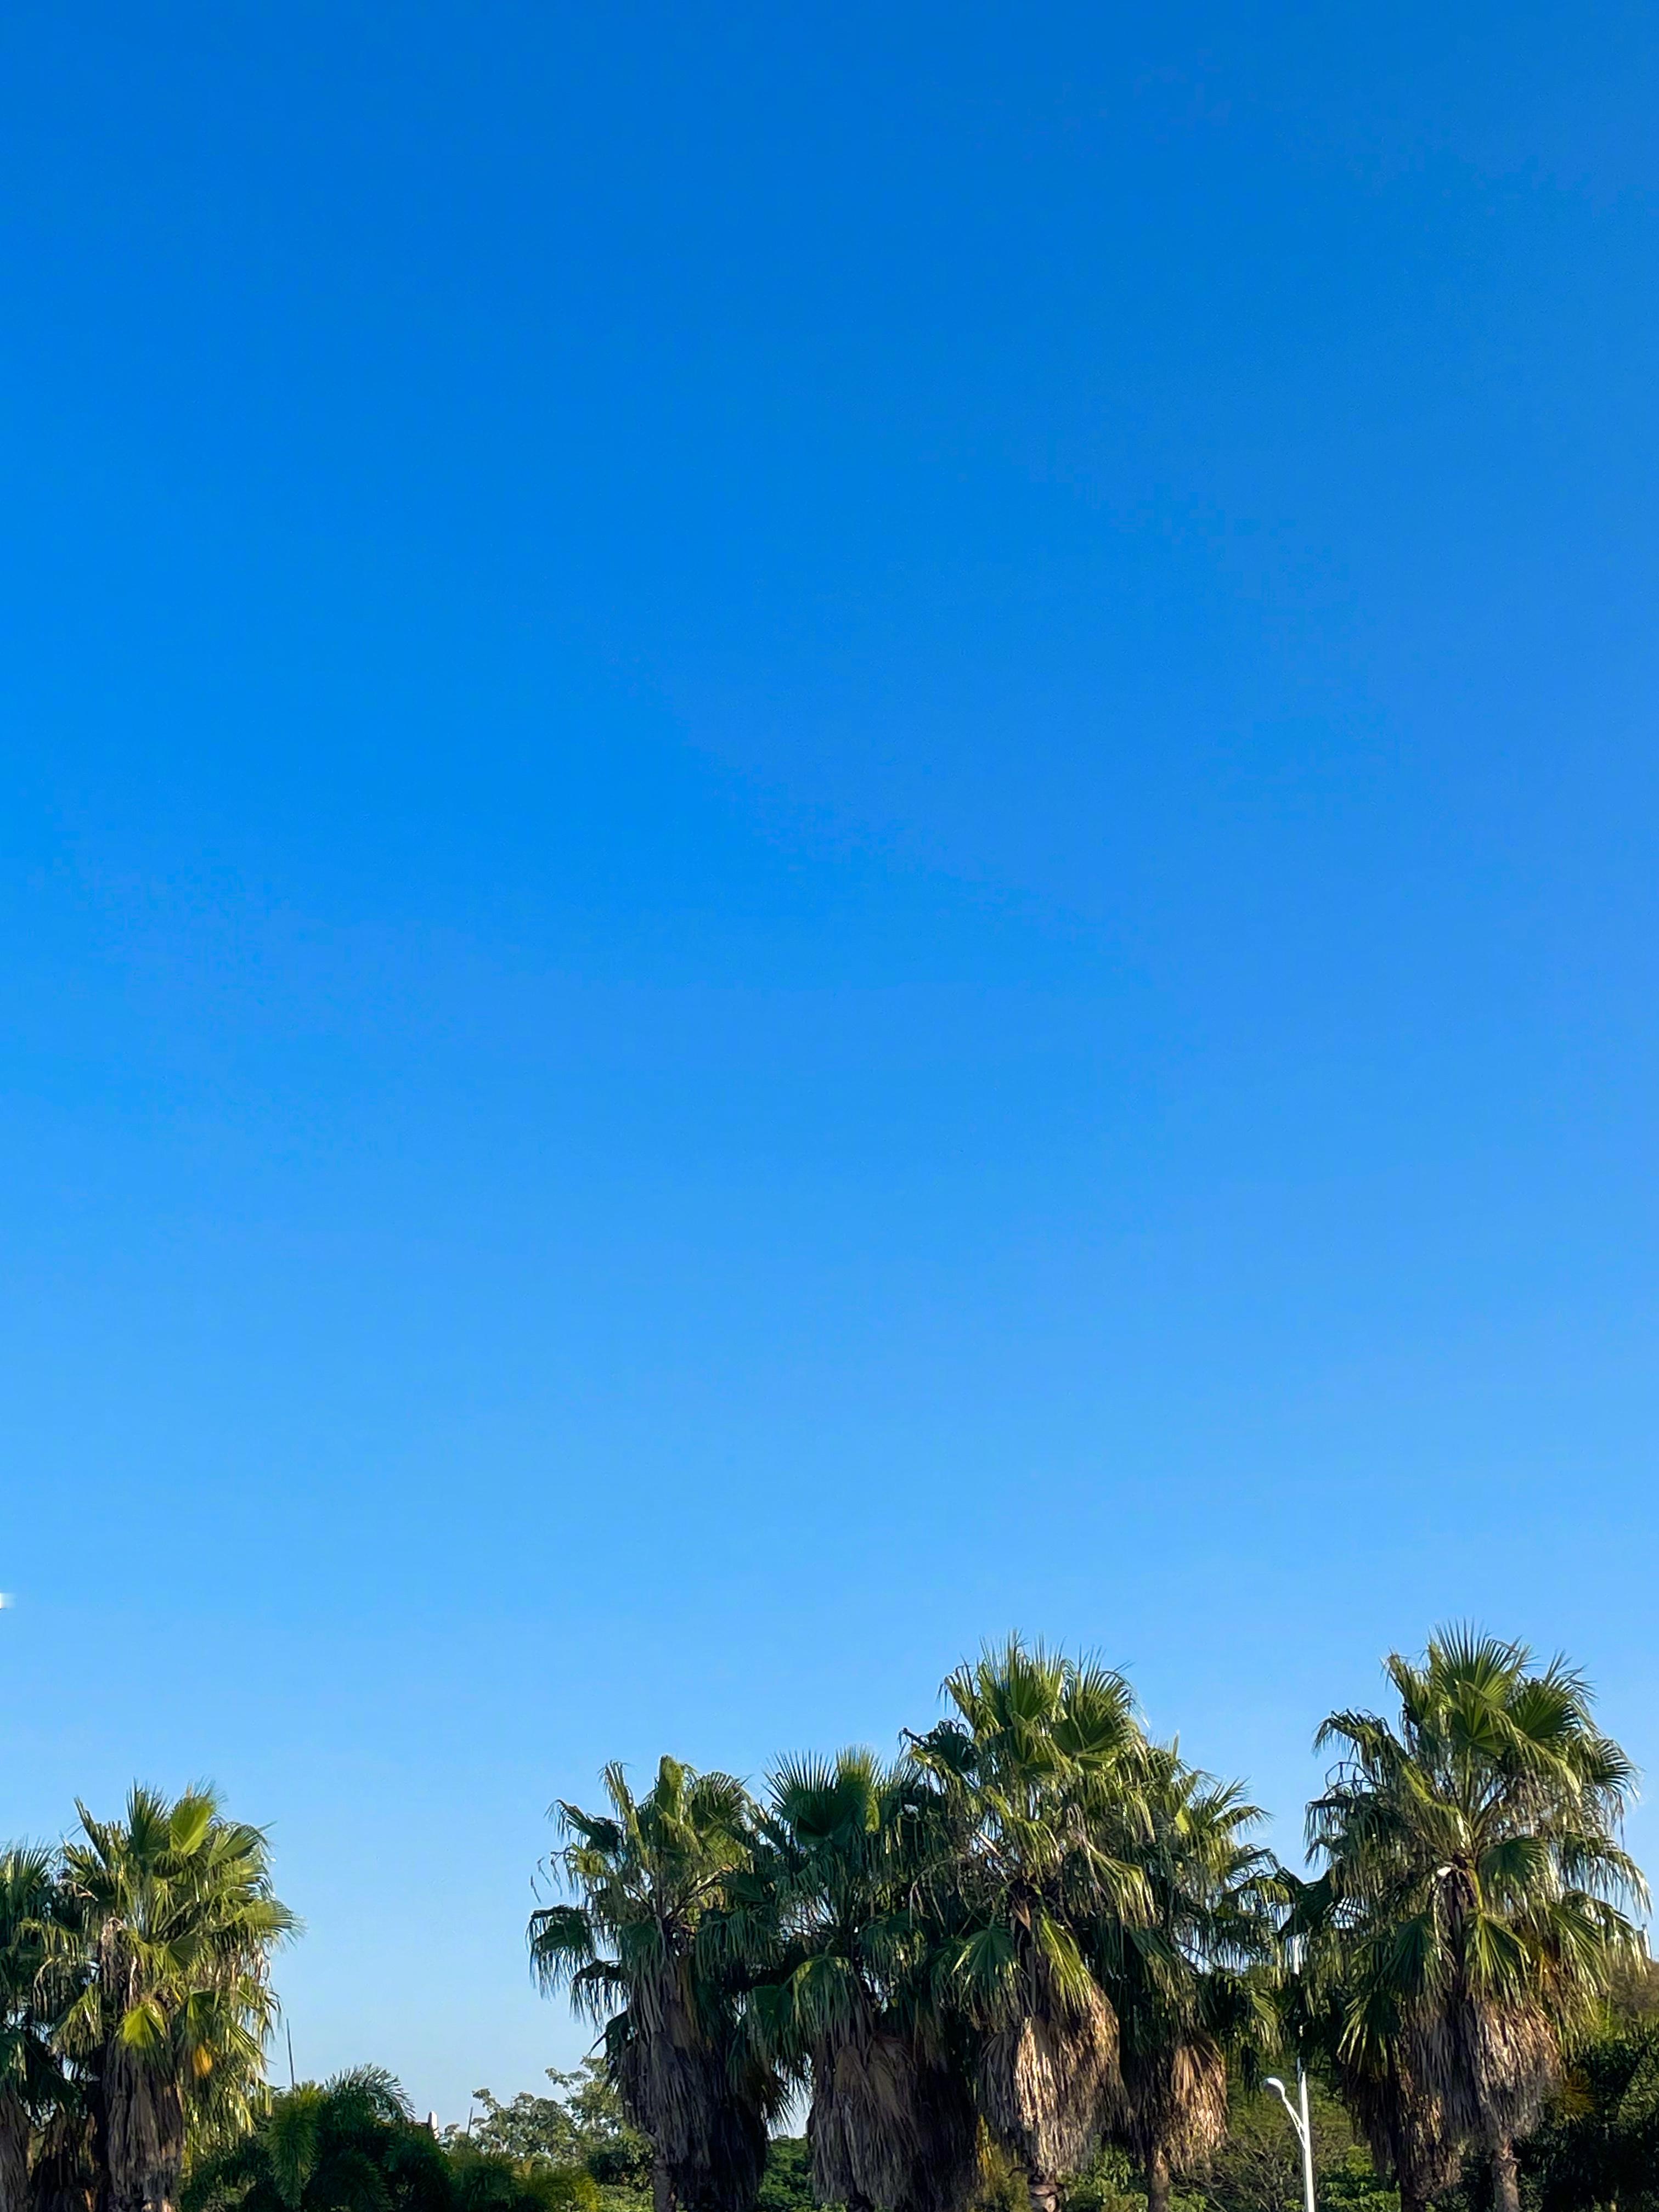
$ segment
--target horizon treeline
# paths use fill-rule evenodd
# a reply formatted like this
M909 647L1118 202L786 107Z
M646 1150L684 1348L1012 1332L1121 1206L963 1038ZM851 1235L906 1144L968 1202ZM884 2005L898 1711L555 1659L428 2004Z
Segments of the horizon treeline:
M1386 1663L1391 1711L1334 1712L1317 1732L1334 1764L1307 1815L1307 1870L1296 1874L1265 1849L1243 1785L1212 1778L1148 1734L1121 1674L1014 1638L946 1678L945 1715L884 1759L864 1748L782 1761L759 1789L665 1758L643 1795L609 1766L603 1812L557 1804L559 1897L531 1917L532 1970L599 2029L594 2055L548 2097L492 2098L465 2130L420 2127L394 2079L373 2065L273 2094L264 2071L278 2010L270 1965L298 1923L275 1893L266 1839L200 1787L172 1800L136 1785L117 1820L88 1812L63 1844L0 1851L0 2212L1295 2212L1298 2156L1270 2077L1308 2075L1320 2200L1334 2212L1659 2212L1659 1984L1639 1923L1647 1891L1620 1837L1636 1778L1574 1668L1457 1629ZM805 2112L805 2139L781 2136L786 2117Z

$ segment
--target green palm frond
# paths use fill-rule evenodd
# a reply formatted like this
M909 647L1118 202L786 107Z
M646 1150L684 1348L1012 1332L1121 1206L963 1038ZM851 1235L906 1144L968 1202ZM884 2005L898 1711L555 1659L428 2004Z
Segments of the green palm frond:
M1316 1740L1341 1755L1308 1816L1309 1846L1322 1867L1319 1881L1294 1895L1288 1923L1306 1944L1307 2019L1327 2018L1345 2085L1381 2156L1420 2190L1454 2165L1459 2142L1501 2141L1522 2130L1559 2069L1563 2039L1590 2013L1617 1962L1638 1940L1627 1913L1645 1908L1645 1888L1617 1837L1633 1776L1623 1753L1595 1728L1585 1679L1558 1656L1540 1668L1527 1646L1459 1626L1437 1632L1420 1662L1393 1655L1385 1670L1399 1701L1399 1722L1346 1711L1330 1716Z
M276 2010L269 1978L271 1954L298 1924L273 1892L264 1832L227 1818L214 1791L198 1786L170 1802L160 1792L135 1784L120 1820L101 1821L80 1805L81 1830L63 1847L53 1925L41 1976L55 2005L50 2041L57 2061L107 2113L111 2193L119 2202L137 2185L121 2161L143 2153L147 2172L178 2172L189 2144L208 2155L247 2125L264 2100L264 2045Z
M757 1870L763 1844L757 1811L742 1784L731 1775L700 1771L665 1756L649 1791L637 1796L619 1763L602 1771L609 1813L596 1815L562 1800L552 1809L563 1843L551 1864L567 1897L532 1913L527 1931L533 1972L544 1990L563 1992L601 2028L607 2073L633 2123L648 2135L683 2197L712 2212L732 2193L734 2208L747 2203L763 2164L767 2120L782 2094L781 2078L742 2038L738 2010L750 1955L763 1944L769 1906Z

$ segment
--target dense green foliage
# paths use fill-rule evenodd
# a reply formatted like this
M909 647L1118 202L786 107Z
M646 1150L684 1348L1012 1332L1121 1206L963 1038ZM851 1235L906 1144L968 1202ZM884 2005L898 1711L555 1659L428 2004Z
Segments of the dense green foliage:
M0 2212L166 2212L177 2197L186 2155L244 2135L264 2097L264 2046L276 2013L268 1978L271 1952L295 1923L273 1893L264 1833L225 1817L211 1791L190 1790L173 1802L135 1786L121 1820L100 1821L80 1806L80 1830L57 1853L13 1850L0 1872Z
M1659 2212L1659 1970L1644 1962L1639 1969L1620 1977L1609 2010L1593 2035L1583 2040L1570 2058L1560 2091L1546 2112L1543 2124L1521 2149L1522 2193L1543 2212L1577 2212L1583 2205L1618 2206L1621 2212Z
M941 1843L935 1806L910 1764L885 1766L865 1752L848 1752L831 1761L793 1760L780 1768L757 1826L751 1878L740 1893L742 1945L737 1954L748 1982L743 2016L748 2036L784 2078L810 2092L807 2130L813 2191L820 2203L903 2204L911 2212L949 2212L974 2185L977 2124L959 2053L950 2046L948 2020L932 2000L932 1924L915 1896Z
M789 2089L805 2093L813 2195L862 2212L991 2212L1024 2191L1033 2212L1202 2203L1218 2212L1282 2212L1299 2197L1297 2159L1281 2112L1251 2093L1270 2061L1322 2073L1342 2102L1316 2093L1316 2152L1326 2202L1417 2211L1430 2201L1519 2212L1525 2143L1560 2133L1548 2212L1577 2202L1613 2153L1571 2131L1560 2093L1621 1967L1640 1948L1631 1911L1645 1893L1617 1837L1632 1777L1621 1752L1595 1727L1584 1683L1559 1661L1537 1669L1524 1648L1457 1632L1435 1638L1424 1662L1389 1661L1401 1719L1340 1711L1319 1733L1342 1754L1309 1820L1316 1879L1299 1882L1250 1839L1257 1816L1237 1785L1214 1781L1146 1735L1121 1675L1013 1641L947 1678L948 1717L906 1741L892 1765L863 1751L785 1763L757 1802L726 1776L700 1777L669 1761L637 1807L611 1772L612 1817L561 1811L574 1842L558 1861L572 1899L537 1916L532 1945L551 1986L568 1985L605 2028L607 2070L630 2120L656 2145L659 2203L752 2212L763 2171L719 2147L720 2106L757 2120ZM1596 2060L1619 2092L1626 2148L1648 2121L1647 2051L1629 2039ZM663 2159L670 2087L681 2103L674 2160ZM1535 2159L1524 2171L1529 2194L1547 2185Z
M1642 1878L1615 1838L1633 1776L1624 1753L1595 1727L1583 1680L1559 1661L1536 1671L1524 1647L1458 1632L1436 1638L1420 1666L1395 1656L1387 1668L1401 1705L1398 1724L1364 1712L1333 1714L1319 1735L1343 1753L1326 1793L1309 1809L1308 1843L1323 1869L1299 1899L1296 1920L1309 1939L1309 1997L1348 2103L1409 2208L1446 2191L1470 2151L1486 2154L1499 2212L1518 2212L1517 2141L1531 2133L1561 2075L1565 2051L1591 2027L1620 1969L1636 1955L1639 1938L1623 1909L1646 1905Z
M782 1761L761 1790L664 1758L642 1796L613 1765L602 1813L559 1804L558 1892L530 1922L533 1971L599 2029L593 2057L507 2102L480 2088L465 2127L422 2127L393 2080L372 2068L270 2094L264 2063L276 2012L270 1961L295 1921L274 1894L264 1838L198 1790L172 1802L136 1787L119 1820L81 1820L63 1846L0 1850L0 2212L1302 2212L1299 2150L1265 2075L1307 2069L1320 2212L1659 2212L1659 1981L1635 1922L1646 1891L1619 1837L1634 1777L1571 1668L1458 1631L1386 1666L1399 1714L1334 1713L1318 1735L1339 1757L1308 1818L1311 1879L1293 1876L1254 1839L1260 1816L1243 1795L1148 1735L1120 1674L1013 1640L946 1679L947 1716L883 1759L863 1749ZM804 2135L773 2134L786 2113L805 2116Z
M1051 2212L1063 2175L1086 2157L1121 2094L1118 2020L1090 1956L1105 1925L1147 1923L1152 1904L1139 1851L1152 1832L1146 1802L1149 1749L1124 1678L1103 1668L1026 1648L1016 1641L948 1676L945 1688L956 1712L915 1741L914 1753L944 1805L946 1846L931 1886L944 1908L937 1913L934 2003L957 2021L970 2049L969 2075L981 2120L994 2142L1025 2167L1036 2212Z
M1271 2094L1234 2085L1224 2137L1201 2170L1186 2184L1186 2193L1207 2212L1290 2212L1302 2202L1298 2151L1281 2107ZM1397 2212L1397 2193L1376 2176L1370 2154L1358 2138L1341 2103L1317 2081L1310 2085L1310 2110L1318 2199L1331 2212Z
M769 2144L766 2167L757 2201L758 2212L814 2212L818 2202L812 2189L811 2147L804 2137L775 2136Z
M451 2130L447 2139L452 2145L465 2141L483 2150L550 2164L581 2166L602 2189L648 2190L653 2153L647 2138L628 2123L619 2095L598 2063L590 2058L574 2071L547 2070L555 2092L551 2096L523 2092L504 2105L487 2087L474 2091L474 2102L482 2110L470 2118L465 2130Z
M700 1774L665 1757L650 1792L636 1799L619 1766L605 1771L611 1811L598 1816L562 1802L557 1815L567 1840L558 1866L575 1901L539 1908L530 1923L531 1956L544 1988L565 1991L602 2027L606 2068L631 2120L653 2143L654 2193L690 2212L750 2212L764 2172L769 2121L781 2100L781 2080L757 2042L743 2033L734 1971L741 1901L736 1882L753 1864L752 1808L741 1784L724 1774Z
M511 2156L462 2140L444 2143L416 2121L398 2084L379 2069L362 2069L321 2085L306 2083L274 2097L248 2133L234 2144L196 2162L184 2194L182 2212L599 2212L599 2187L580 2164Z
M1277 1908L1284 1888L1271 1856L1247 1839L1261 1816L1234 1785L1218 1784L1187 1768L1173 1752L1154 1749L1148 1759L1144 1793L1145 1828L1133 1855L1147 1887L1146 1914L1105 1917L1095 1931L1091 1956L1118 2020L1120 2089L1117 2112L1107 2125L1146 2176L1151 2212L1165 2212L1176 2174L1197 2174L1222 2148L1229 2134L1229 2059L1249 2070L1277 2042L1278 2019L1268 1969L1275 1954Z

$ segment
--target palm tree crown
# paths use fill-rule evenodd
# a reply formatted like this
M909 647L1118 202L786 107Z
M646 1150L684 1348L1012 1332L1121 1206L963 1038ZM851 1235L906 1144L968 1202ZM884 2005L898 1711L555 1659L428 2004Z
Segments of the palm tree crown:
M635 1799L619 1765L604 1771L611 1812L595 1816L561 1801L555 1812L567 1842L556 1863L576 1901L538 1909L528 1930L535 1972L547 1990L563 1990L604 2028L606 2065L632 2120L653 2142L659 2212L750 2212L763 2172L768 2119L779 2097L776 2078L738 2036L735 1962L742 1947L732 1923L739 1905L735 1879L752 1865L755 1810L742 1785L728 1775L694 1771L665 1757L650 1792Z
M78 1986L58 2030L58 2045L88 2076L100 2164L107 2172L111 2212L162 2212L176 2197L187 2142L245 2129L263 2079L264 2041L276 2011L268 1977L270 1952L296 1923L272 1891L264 1832L224 1817L212 1790L191 1790L170 1804L155 1792L135 1786L123 1821L101 1822L80 1806L82 1836L64 1846L64 1903L78 1968Z
M445 2154L430 2131L417 2125L398 2083L380 2069L365 2067L340 2075L325 2084L306 2082L276 2096L252 2132L194 2165L183 2194L182 2212L451 2212L450 2176Z
M927 1906L926 1883L939 1842L939 1798L911 1761L888 1767L862 1749L828 1760L808 1759L785 1764L774 1777L757 1874L771 1910L769 1954L746 2003L752 2032L765 2051L796 2079L805 2074L812 2085L808 2124L816 2196L855 2212L956 2212L977 2179L976 2121L963 2068L927 1993L937 1927Z
M1634 1776L1626 1755L1595 1726L1583 1678L1558 1659L1538 1669L1525 1646L1455 1630L1436 1637L1420 1664L1394 1655L1386 1670L1401 1704L1398 1726L1365 1712L1336 1712L1321 1728L1316 1744L1340 1746L1342 1759L1309 1813L1309 1846L1323 1865L1298 1911L1312 1939L1310 1980L1331 1993L1336 2055L1351 2100L1410 2205L1448 2185L1462 2146L1477 2142L1491 2154L1500 2212L1515 2212L1514 2141L1531 2126L1559 2069L1562 2042L1588 2019L1617 1963L1638 1941L1624 1909L1645 1902L1641 1875L1616 1838Z
M1108 1915L1099 1923L1093 1948L1094 1966L1118 2015L1121 2091L1115 2131L1146 2173L1150 2212L1164 2212L1174 2174L1191 2171L1217 2150L1227 2133L1229 2053L1266 2047L1276 2026L1267 1971L1275 1947L1279 1870L1271 1853L1249 1842L1249 1832L1264 1818L1237 1784L1219 1783L1185 1764L1173 1747L1158 1747L1148 1757L1145 1801L1148 1826L1136 1854L1150 1900L1145 1919Z
M914 1741L914 1757L940 1788L954 1822L954 1843L936 1893L949 1934L940 1948L935 1980L944 2003L960 2011L979 2038L975 2074L981 2111L994 2136L1024 2164L1038 2212L1055 2203L1060 2174L1079 2166L1103 2129L1119 2089L1116 2017L1087 1960L1083 1930L1109 1917L1143 1920L1149 1909L1147 1886L1134 1854L1148 1827L1144 1798L1147 1748L1125 1679L1091 1662L1074 1661L1014 1640L948 1676L945 1687L957 1714Z

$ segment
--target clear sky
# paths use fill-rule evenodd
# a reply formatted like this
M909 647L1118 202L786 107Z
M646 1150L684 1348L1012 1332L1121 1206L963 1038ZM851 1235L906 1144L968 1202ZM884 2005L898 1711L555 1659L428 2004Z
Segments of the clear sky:
M60 1832L73 1802L209 1776L272 1832L282 1888L310 1928L281 1973L301 2070L380 2060L448 2118L483 2081L507 2095L585 2039L529 1989L521 1940L548 1802L663 1749L758 1777L770 1754L925 1723L949 1664L1016 1625L1118 1662L1194 1759L1249 1777L1292 1850L1322 1712L1379 1694L1378 1656L1455 1615L1574 1653L1638 1759L1659 1765L1654 1632L1659 416L1651 9L1583 0L1379 7L487 0L14 0L0 20L3 1153L3 1832Z

